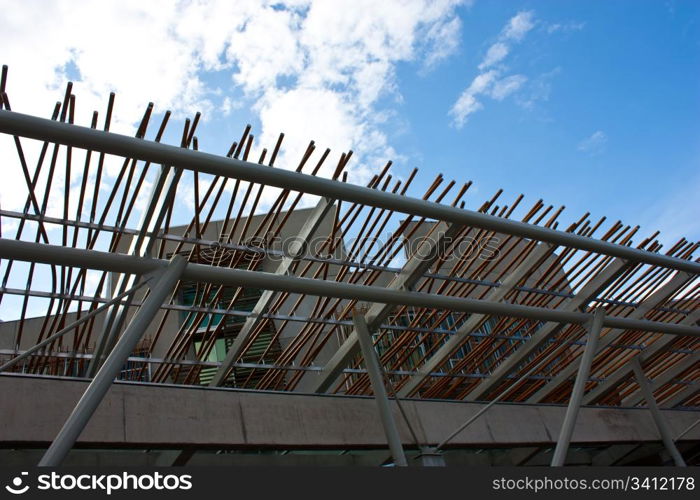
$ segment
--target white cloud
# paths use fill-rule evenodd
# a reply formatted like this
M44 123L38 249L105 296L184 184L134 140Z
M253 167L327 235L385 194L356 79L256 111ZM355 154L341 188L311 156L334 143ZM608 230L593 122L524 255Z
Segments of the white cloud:
M548 33L552 34L558 32L565 33L569 33L573 32L580 31L585 27L585 22L567 22L565 23L555 23L547 25L546 29Z
M490 95L493 99L502 100L520 88L528 79L523 75L517 74L519 75L512 75L495 82L491 91Z
M459 45L461 32L461 22L458 16L444 22L437 22L429 29L426 36L426 40L431 48L428 52L424 62L424 70L430 70L437 64L454 53Z
M243 102L208 84L207 71L222 71L230 74L231 82L243 92L246 104L258 114L262 127L255 150L273 146L279 132L286 131L285 149L276 164L283 168L295 168L299 151L313 138L321 151L329 146L337 157L342 150L355 149L355 159L348 167L357 174L353 182L363 182L379 164L395 155L382 126L387 114L377 106L381 96L399 95L395 75L397 63L410 61L429 69L453 53L459 43L461 27L455 8L465 2L458 0L401 0L377 2L368 0L320 1L301 0L219 1L192 0L175 3L167 0L90 2L77 0L44 3L39 16L34 3L0 0L0 44L3 48L0 63L10 65L8 91L14 110L47 117L70 75L75 83L77 123L87 124L94 109L99 110L102 121L109 91L117 92L112 131L133 133L149 99L154 101L156 113L171 109L177 119L201 109L205 120L215 114L224 117ZM0 187L1 204L7 209L23 206L26 189L21 173ZM16 165L15 152L7 148L0 159ZM27 146L31 164L37 153ZM114 174L117 167L110 165L107 172Z
M502 29L496 41L490 45L478 67L479 73L462 93L448 113L454 126L461 128L467 121L470 115L482 109L484 105L478 100L481 94L500 101L515 93L522 88L529 79L523 74L504 75L509 70L503 63L512 50L514 45L523 41L527 34L536 26L541 26L547 33L580 31L586 25L580 22L545 24L535 18L533 11L521 11L512 17ZM550 79L561 70L556 68L535 78L521 94L530 94L516 97L517 104L526 109L532 109L537 101L547 101L551 88Z
M295 29L299 25L300 15L292 10L277 10L270 8L263 8L246 13L236 29L231 32L227 41L226 60L236 64L237 69L233 74L233 80L247 92L257 92L273 86L279 78L298 74L304 67L304 58Z
M374 151L388 148L385 137L380 133L373 143L367 143L367 134L369 126L365 126L357 119L355 107L338 93L331 90L320 88L300 88L287 91L268 91L259 106L259 113L263 127L262 131L263 141L277 136L279 128L290 131L299 137L307 138L294 130L303 131L314 130L313 136L319 145L345 143L353 144L366 151ZM290 159L299 159L307 142L296 141L286 150ZM334 167L329 163L325 163L321 174L328 175ZM371 174L367 171L361 171L360 178Z
M495 43L489 48L483 61L478 67L480 71L481 70L485 69L497 63L502 61L508 54L510 49L508 45L502 42Z
M470 94L475 95L485 92L492 84L495 80L498 73L494 70L492 70L487 72L477 75L472 82L467 90Z
M533 18L533 11L522 11L513 17L506 26L503 31L503 38L516 41L521 41L528 32L535 26L535 22Z
M604 149L608 139L606 135L602 130L595 131L591 136L584 139L578 144L577 149L582 152L587 153L592 155L601 153Z
M457 101L453 106L450 113L454 118L454 124L458 127L463 126L471 114L482 109L484 105L475 98L482 94L487 95L496 100L500 101L519 89L528 79L523 75L512 75L498 80L498 71L493 70L477 75L468 88L464 90Z
M476 98L482 94L487 95L496 100L502 100L519 89L528 79L523 75L511 75L500 78L506 69L501 64L510 52L512 44L521 41L530 30L534 27L536 22L531 11L522 11L513 16L502 30L498 40L490 46L478 68L481 73L477 75L463 92L448 113L452 118L452 124L458 128L463 127L471 114L482 109L484 105Z
M450 113L454 118L454 123L458 128L464 125L469 115L483 108L483 105L475 98L474 94L469 93L466 89L460 96L450 111Z
M548 101L551 92L552 86L551 82L553 78L561 72L561 67L556 67L552 70L541 74L532 80L528 86L527 92L525 92L517 99L517 103L524 108L530 110L534 109L537 102L542 101Z
M229 96L225 96L221 104L220 110L223 115L226 116L230 115L232 111L243 108L243 102L236 100L231 99Z

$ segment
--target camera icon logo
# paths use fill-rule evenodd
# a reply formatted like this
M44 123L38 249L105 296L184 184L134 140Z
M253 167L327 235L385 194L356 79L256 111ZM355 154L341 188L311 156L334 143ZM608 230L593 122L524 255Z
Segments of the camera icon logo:
M23 482L23 476L27 476L29 472L21 472L21 476L17 476L12 479L12 485L6 485L5 488L8 492L13 494L18 495L26 493L29 489L29 485L22 486Z

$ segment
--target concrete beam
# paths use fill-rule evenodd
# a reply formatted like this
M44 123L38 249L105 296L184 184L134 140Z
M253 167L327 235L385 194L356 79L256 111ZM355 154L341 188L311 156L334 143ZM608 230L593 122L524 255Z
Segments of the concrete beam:
M386 440L373 398L169 386L145 384L114 383L77 442L78 446L161 449L174 448L222 449L231 448L317 449L322 448L347 449L367 448L386 449ZM0 413L3 423L0 427L0 447L12 448L48 446L87 386L88 381L83 380L2 374L0 378ZM468 447L553 446L566 407L498 404L449 443L451 447ZM645 409L581 408L571 445L606 443L633 443L658 441L658 432ZM436 443L470 416L482 408L482 403L437 401L405 400L404 407L413 427L424 429L427 443ZM675 436L698 419L694 412L661 409ZM413 439L398 410L394 408L394 416L404 447L414 448ZM695 427L681 441L700 440L700 427Z
M679 392L679 393L673 396L669 399L663 402L662 405L667 408L674 408L682 403L700 392L700 382L695 382Z

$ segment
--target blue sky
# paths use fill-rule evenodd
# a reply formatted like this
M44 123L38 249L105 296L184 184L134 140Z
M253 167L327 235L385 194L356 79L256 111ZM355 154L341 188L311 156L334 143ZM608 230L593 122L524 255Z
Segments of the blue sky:
M103 115L109 92L118 93L112 131L133 134L147 102L155 102L154 123L170 108L174 118L165 142L178 143L183 119L201 110L204 117L198 133L202 150L223 154L250 122L257 139L253 159L263 146L271 148L281 130L288 135L276 167L292 169L309 139L332 149L331 164L348 148L357 152L349 167L351 182L362 183L392 158L401 177L417 166L421 171L410 194L420 195L438 172L459 182L474 181L466 206L475 208L503 187L507 203L523 192L528 207L541 197L548 204L567 206L561 221L577 220L586 212L642 227L636 242L660 228L665 245L682 237L700 239L700 26L700 2L691 0L547 1L371 0L315 1L110 1L0 2L0 63L9 65L8 93L15 111L47 117L69 80L75 84L77 123L87 125L93 108ZM0 137L0 159L11 169L0 186L0 205L9 211L22 208L28 194L8 137ZM184 182L178 198L183 215L192 204L192 188ZM61 203L52 201L48 215L60 215ZM71 186L80 186L80 169L73 169ZM116 175L116 165L107 165L106 183ZM3 236L14 228L8 219L3 219ZM30 164L38 151L27 143Z
M454 52L427 71L419 59L396 63L396 91L378 98L375 109L389 116L379 128L397 154L399 172L417 166L422 172L416 187L427 184L437 172L460 181L473 180L476 188L467 205L474 208L500 188L505 189L504 199L512 199L522 191L530 203L541 197L550 204L567 206L562 220L575 220L585 212L634 225L641 223L644 236L660 228L663 240L700 237L698 190L700 186L700 39L699 3L650 1L592 2L535 1L477 2L456 9L461 23L459 42ZM478 67L511 19L521 13L530 14L533 25L502 61L502 77L517 75L526 79L519 88L500 100L486 96L480 99L482 108L470 115L461 127L457 127L448 113L461 94L480 73ZM239 120L221 120L228 135L235 135L245 120L258 128L262 125L256 113L247 111L244 106L232 115ZM220 123L213 119L203 130L215 136ZM226 88L227 71L209 75ZM230 94L246 103L236 85L228 85Z
M423 79L413 79L408 69L402 75L405 113L410 123L410 131L396 146L401 151L417 141L433 145L433 152L420 148L426 162L443 165L446 172L456 175L464 171L487 194L502 186L508 192L524 192L529 199L543 197L547 203L566 205L570 218L587 211L632 223L693 239L700 237L698 190L700 182L700 52L697 2L477 2L463 17L465 28L460 49L451 61ZM477 66L508 17L519 11L532 11L536 24L505 60L511 74L523 74L528 80L520 90L499 102L484 98L484 108L470 116L463 128L450 127L443 116L459 91L477 73ZM672 204L686 214L673 217L668 210ZM572 27L549 33L553 24ZM522 105L532 96L537 96L530 107ZM430 106L421 105L428 94Z

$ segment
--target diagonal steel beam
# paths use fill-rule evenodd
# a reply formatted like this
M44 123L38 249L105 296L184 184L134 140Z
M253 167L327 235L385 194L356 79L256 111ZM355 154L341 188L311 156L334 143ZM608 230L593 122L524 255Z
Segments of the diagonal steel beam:
M672 381L684 372L700 361L700 354L696 353L689 355L683 360L662 373L654 377L651 383L651 387L652 391L655 391L668 383ZM623 400L621 406L627 407L636 405L644 399L642 394L638 390Z
M462 424L438 444L433 450L438 451L441 449L463 431L499 402L511 391L507 388L492 398L487 405L484 405L481 409L471 416ZM518 380L512 385L517 385L528 378L533 373L537 370L544 364L545 360L542 360L534 364L530 369L520 376Z
M398 430L390 406L378 357L374 347L370 330L362 315L357 312L353 312L353 322L363 354L364 362L368 372L383 426L395 465L404 467L408 465Z
M189 262L182 274L182 280L199 281L228 286L244 286L288 292L405 306L424 307L498 316L508 316L560 323L585 324L591 319L592 314L579 311L568 311L538 307L401 290L292 276L281 276L261 271L253 271L231 268L223 268ZM80 249L0 238L0 257L49 264L54 264L116 272L143 274L165 268L169 261L153 258L144 258L122 254ZM659 333L670 336L686 336L700 338L700 327L681 324L607 316L604 322L605 327L631 329Z
M700 418L693 423L687 427L677 435L674 439L674 441L678 441L681 439L693 429L699 425L700 425Z
M673 278L654 292L646 299L640 303L634 311L630 313L627 317L631 319L643 319L647 313L664 302L682 287L695 277L689 273L681 272L674 275ZM529 398L528 402L534 403L539 402L543 402L549 394L571 378L574 374L576 370L575 365L571 364L562 369L555 378L551 380ZM626 330L618 328L608 331L598 344L597 354L617 340Z
M506 466L522 466L536 455L540 451L540 447L532 446L530 447L526 447L512 448L500 456L498 455L494 457L493 465Z
M185 466L196 452L196 448L186 448L182 449L166 450L161 452L157 457L154 464L157 467L166 467Z
M445 358L462 345L465 340L487 319L489 315L475 314L470 316L462 326L422 365L417 375L413 376L399 391L399 397L408 397L443 363ZM506 296L544 260L554 252L555 246L547 244L540 244L535 249L520 265L516 267L504 281L501 286L490 291L485 300L500 302Z
M226 379L233 365L239 357L264 313L266 313L278 293L271 290L264 290L252 311L252 315L248 317L227 353L226 357L210 383L209 386L220 386ZM288 254L283 257L274 274L282 276L288 275L292 266L304 253L311 237L312 237L329 211L334 205L334 200L322 197L308 217L289 249Z
M461 226L440 222L431 233L438 237L429 237L424 239L414 253L405 264L400 272L387 288L391 290L408 290L412 288L440 255L440 249L445 248L445 244L458 235L461 230ZM326 392L340 374L350 360L359 352L360 348L357 331L354 329L327 363L314 382L312 391L318 393ZM364 319L370 330L377 329L395 307L391 304L374 303L364 315Z
M631 365L625 364L614 372L606 377L605 383L601 384L584 396L583 405L593 404L596 400L607 395L618 387L631 373ZM656 341L650 346L634 356L643 363L659 352L669 347L677 338L665 336ZM700 309L687 316L680 324L693 326L700 321Z
M493 390L505 380L511 372L519 367L528 357L534 353L557 333L563 325L556 322L547 322L542 326L510 356L501 363L489 376L485 378L470 391L465 399L470 400L482 400ZM559 309L570 312L582 310L603 290L609 286L623 272L628 269L631 264L627 261L620 259L615 259L593 278L569 301Z
M643 371L639 358L636 357L631 360L630 364L641 391L645 399L666 449L673 459L676 466L685 467L686 465L674 442L673 437L666 421L662 416L647 379Z
M614 444L607 447L601 451L592 456L591 466L610 466L615 464L624 458L639 447L639 444Z
M577 375L564 419L553 455L551 462L552 467L564 466L571 440L578 415L581 401L590 372L592 362L594 357L602 326L605 313L603 307L598 307L594 313L594 317L589 328L585 349L580 361Z
M187 264L187 260L181 256L175 256L168 267L162 271L157 281L151 288L151 292L131 321L100 369L91 382L49 448L44 455L38 465L51 467L60 465L71 449L121 370L129 356L132 352L164 302L175 287Z
M614 462L609 464L615 466L625 466L654 457L658 457L664 450L663 444L656 442L649 442L633 445L632 448L626 453L620 452L615 458Z

